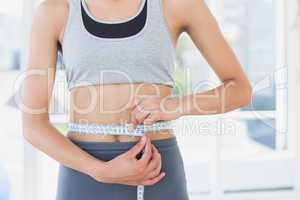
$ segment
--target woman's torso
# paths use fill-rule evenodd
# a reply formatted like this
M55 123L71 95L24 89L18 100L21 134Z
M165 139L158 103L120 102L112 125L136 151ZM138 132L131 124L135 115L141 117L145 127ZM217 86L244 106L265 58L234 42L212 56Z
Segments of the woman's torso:
M147 13L145 25L139 32L131 36L120 38L104 38L93 35L83 21L84 14L91 20L101 23L103 22L97 20L94 13L100 13L86 2L80 5L80 0L70 0L72 4L69 7L69 18L65 30L64 36L61 41L62 47L63 58L66 69L66 74L71 96L70 111L70 121L77 123L93 123L102 124L129 123L131 114L128 109L128 105L134 95L154 95L163 98L171 95L172 91L174 51L174 41L169 34L167 25L164 18L162 7L161 0L147 0ZM68 136L76 140L93 141L105 141L109 142L124 141L135 141L139 137L127 136L89 135L73 134ZM145 133L153 140L174 137L172 130L165 130L154 133ZM122 72L112 77L109 70ZM127 21L133 20L140 15L131 15ZM100 83L98 79L103 71L108 73L103 75ZM136 12L141 13L141 7ZM131 10L127 13L134 13ZM127 75L127 80L123 79ZM125 76L121 75L124 71ZM141 1L135 1L137 4Z
M154 95L163 98L171 95L171 87L161 85L139 84L110 84L112 85L107 85L84 87L77 88L71 92L70 121L78 123L114 124L121 124L130 123L131 112L129 108L130 103L132 100L133 95ZM134 136L125 136L93 135L73 134L69 136L74 139L88 141L105 141L109 142L124 141L136 141L140 137ZM152 133L146 133L152 140L168 138L174 135L171 130L161 130L163 131ZM91 90L98 91L96 92L91 92Z

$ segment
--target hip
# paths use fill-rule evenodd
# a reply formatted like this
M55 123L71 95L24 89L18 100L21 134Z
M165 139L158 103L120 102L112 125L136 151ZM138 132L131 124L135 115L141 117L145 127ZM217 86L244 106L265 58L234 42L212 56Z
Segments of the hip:
M84 200L82 199L97 200L107 199L116 200L132 200L136 199L137 193L137 187L124 185L102 183L98 182L89 176L77 171L61 165L60 167L59 174L57 196L57 200ZM153 141L152 144L155 145L161 154L162 164L162 169L166 174L165 178L153 186L145 186L144 193L144 199L147 200L153 199L160 200L164 199L187 200L186 178L183 161L180 150L177 143L177 138L171 138ZM135 142L97 142L75 141L71 140L75 145L97 158L104 161L108 161L121 154L127 151L137 143Z

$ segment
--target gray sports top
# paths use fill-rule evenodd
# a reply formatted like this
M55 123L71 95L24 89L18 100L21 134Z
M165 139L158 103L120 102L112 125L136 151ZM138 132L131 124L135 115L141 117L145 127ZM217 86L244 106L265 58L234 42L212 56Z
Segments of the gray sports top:
M65 70L69 90L75 87L99 84L130 83L145 83L162 84L174 87L174 81L173 77L175 62L175 50L165 18L162 5L162 0L141 0L140 6L136 14L124 20L111 22L97 19L91 14L84 0L70 0L69 11L69 15L62 43L63 67Z

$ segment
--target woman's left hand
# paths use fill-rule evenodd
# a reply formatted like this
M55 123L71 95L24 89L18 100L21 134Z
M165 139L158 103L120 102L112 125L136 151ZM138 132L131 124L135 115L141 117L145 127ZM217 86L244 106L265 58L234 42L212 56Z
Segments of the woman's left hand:
M175 97L167 97L163 98L155 96L147 95L149 96L136 96L129 107L131 111L131 123L135 126L139 124L145 124L149 125L154 123L158 121L167 120L174 120L182 116L182 113L180 99Z

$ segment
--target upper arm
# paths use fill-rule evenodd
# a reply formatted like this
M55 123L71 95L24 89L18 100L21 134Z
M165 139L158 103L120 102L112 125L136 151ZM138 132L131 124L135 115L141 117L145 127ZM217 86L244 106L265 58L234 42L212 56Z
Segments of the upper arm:
M221 32L216 20L203 0L186 0L184 1L176 1L181 5L177 7L178 16L180 16L182 26L185 32L187 32L195 44L207 61L212 69L215 71L219 78L223 81L235 79L240 81L248 85L248 81L233 51L228 44L225 39ZM186 12L188 9L188 13Z
M48 108L55 77L55 71L57 59L58 43L62 28L62 25L59 13L63 6L56 0L47 0L40 4L35 14L31 29L29 47L29 52L25 74L23 89L24 89L23 96L23 112L24 116L37 118L38 119L48 119Z

